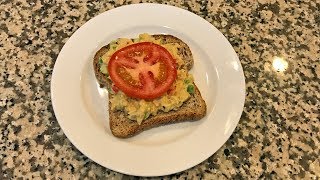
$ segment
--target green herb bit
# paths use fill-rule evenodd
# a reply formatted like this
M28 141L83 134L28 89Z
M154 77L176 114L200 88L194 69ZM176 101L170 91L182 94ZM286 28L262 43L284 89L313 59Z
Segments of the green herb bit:
M147 119L150 115L150 112L145 112L144 117L143 119Z
M114 94L111 87L108 85L107 84L107 89L109 93Z
M110 45L110 49L111 49L115 50L118 44L117 45L117 41L113 40L115 41L111 41Z
M102 57L99 57L99 65L103 64L103 61Z
M189 94L193 94L195 92L195 88L194 85L190 84L192 85L188 85L187 90L187 91Z
M185 79L184 82L185 84L189 84L191 81L189 79Z

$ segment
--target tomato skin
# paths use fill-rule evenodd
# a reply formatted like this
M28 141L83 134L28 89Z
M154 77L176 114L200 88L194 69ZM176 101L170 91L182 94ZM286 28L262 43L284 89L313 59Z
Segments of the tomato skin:
M163 47L154 43L150 42L142 42L129 45L115 52L111 57L108 66L108 70L111 79L117 87L127 95L134 98L145 99L150 100L159 97L165 93L171 86L175 80L177 76L176 61L167 50Z

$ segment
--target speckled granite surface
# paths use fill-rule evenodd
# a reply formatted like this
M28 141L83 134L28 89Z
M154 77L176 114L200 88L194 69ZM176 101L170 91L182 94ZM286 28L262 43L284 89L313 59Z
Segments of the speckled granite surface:
M232 0L226 2L221 0L203 1L187 1L171 0L169 4L187 9L201 16L218 28L232 44L238 54L245 73L247 94L244 110L240 122L232 136L219 151L199 165L186 171L162 178L169 179L183 178L228 179L256 179L260 178L291 179L316 179L320 177L320 122L319 118L320 100L320 0L297 1L273 0L244 1ZM116 3L109 1L94 1L78 0L74 1L2 0L0 4L0 146L0 179L8 179L22 177L32 179L54 179L59 177L63 179L93 178L97 179L114 178L132 178L132 177L114 172L98 165L80 153L65 136L55 118L50 100L50 79L55 60L64 43L80 26L93 17L109 9L125 4L136 3L140 1L120 1Z

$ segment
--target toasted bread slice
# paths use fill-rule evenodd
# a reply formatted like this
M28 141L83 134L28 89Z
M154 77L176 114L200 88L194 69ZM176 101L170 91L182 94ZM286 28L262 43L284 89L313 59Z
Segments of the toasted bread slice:
M176 110L172 110L168 112L159 112L156 116L151 116L145 120L139 125L136 121L131 120L127 118L125 112L121 111L114 111L110 109L111 105L109 101L109 122L111 131L114 136L122 138L127 138L135 135L145 130L155 127L167 124L189 121L198 120L205 116L207 108L206 109L206 104L202 97L200 91L194 83L195 89L195 93L180 107ZM177 53L181 56L185 63L185 67L181 67L189 70L193 67L193 59L192 54L187 44L175 37L170 35L151 35L156 39L160 39L164 43L179 43L180 47ZM111 81L105 77L106 76L99 71L99 58L109 50L110 46L109 44L100 49L94 56L93 65L96 78L101 87L105 87L110 88L111 84ZM113 96L110 92L109 94L109 99Z

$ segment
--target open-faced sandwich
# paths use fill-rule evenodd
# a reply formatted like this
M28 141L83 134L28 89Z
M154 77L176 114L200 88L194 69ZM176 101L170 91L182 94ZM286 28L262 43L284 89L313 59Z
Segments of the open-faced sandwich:
M93 65L96 78L101 87L107 88L109 99L109 115L110 129L114 136L124 138L133 136L147 129L166 124L194 120L198 120L205 116L206 112L206 104L194 82L193 76L187 72L193 67L193 57L188 45L181 40L171 35L155 35L141 34L138 38L132 39L120 38L101 48L94 56Z

